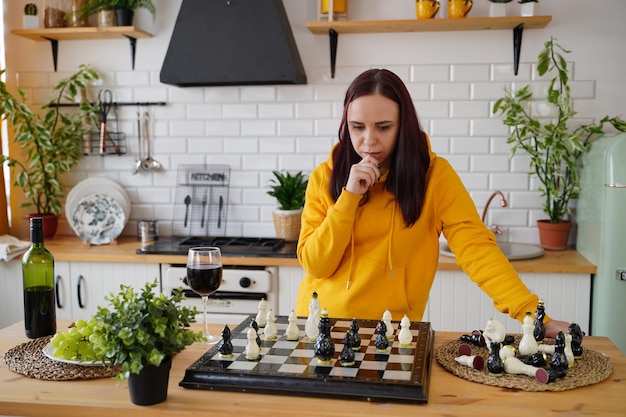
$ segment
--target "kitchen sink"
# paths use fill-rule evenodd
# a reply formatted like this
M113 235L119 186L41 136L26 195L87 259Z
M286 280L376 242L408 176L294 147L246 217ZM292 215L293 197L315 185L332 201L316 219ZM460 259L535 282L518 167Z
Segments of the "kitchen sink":
M543 248L537 245L520 243L504 242L497 242L498 246L506 257L510 260L522 260L535 258L543 256L544 252ZM445 256L454 257L456 256L454 254L445 242L440 244L440 254Z

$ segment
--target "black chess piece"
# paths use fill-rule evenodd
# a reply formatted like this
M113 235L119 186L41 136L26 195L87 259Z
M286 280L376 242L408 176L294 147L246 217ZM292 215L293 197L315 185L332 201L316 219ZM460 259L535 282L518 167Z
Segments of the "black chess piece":
M345 367L352 366L355 364L355 354L353 348L352 349L353 343L353 339L351 333L348 331L344 337L344 345L339 357L341 365Z
M583 337L583 333L580 327L577 323L571 323L568 328L568 333L572 336L571 347L575 358L577 359L581 358L583 354L582 341Z
M546 366L548 362L546 354L542 352L538 352L531 355L523 356L518 357L524 364L531 365L535 367L542 367Z
M537 342L543 342L546 333L544 324L545 312L545 308L543 300L539 300L539 302L535 313L534 328L533 334L534 338Z
M552 355L550 362L550 368L556 378L564 377L566 375L568 367L568 361L566 356L564 352L565 350L565 336L561 330L556 336L555 343L555 351Z
M501 343L497 342L490 342L490 352L487 363L487 367L490 375L497 376L501 376L504 372L504 365L499 353L501 347Z
M258 346L260 347L262 346L262 342L259 333L259 328L258 324L255 319L252 319L250 325L250 327L254 328L256 332L257 335L256 340Z
M384 321L380 320L376 328L377 336L375 340L376 351L385 351L389 346L389 341L386 335L387 331L387 327Z
M220 356L227 357L232 356L233 352L233 347L231 339L231 332L228 326L225 325L222 332L222 340L219 349Z
M361 339L358 333L360 328L358 323L356 319L353 318L353 319L350 325L350 332L352 339L352 349L355 351L360 351L361 347Z
M509 345L510 346L514 345L515 341L515 339L513 335L505 335L502 345L505 346Z
M335 352L335 347L330 332L331 326L327 311L323 310L320 318L319 329L319 334L314 345L314 353L320 362L329 362L332 358Z
M460 336L460 340L465 343L471 344L477 346L482 347L486 346L486 343L481 331L477 330L473 330L471 335L464 335Z

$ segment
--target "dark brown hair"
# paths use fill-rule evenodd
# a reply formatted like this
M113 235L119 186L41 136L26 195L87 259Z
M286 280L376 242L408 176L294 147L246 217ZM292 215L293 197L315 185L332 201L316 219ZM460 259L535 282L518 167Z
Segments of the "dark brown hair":
M357 76L347 89L344 101L344 108L339 131L339 142L333 154L333 168L330 186L331 194L336 201L347 181L351 167L362 159L353 148L347 124L347 111L350 103L361 96L379 94L397 103L399 107L399 126L397 143L391 158L389 173L385 186L395 197L401 209L405 225L410 228L419 218L422 209L426 188L426 175L430 161L429 152L425 134L422 129L414 106L407 88L397 75L385 69L370 69Z

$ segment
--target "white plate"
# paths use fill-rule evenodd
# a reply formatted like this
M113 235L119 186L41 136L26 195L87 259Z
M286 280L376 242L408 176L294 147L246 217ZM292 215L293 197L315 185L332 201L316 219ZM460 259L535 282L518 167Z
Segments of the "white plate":
M124 227L126 218L123 209L117 201L108 195L100 194L91 194L81 199L76 206L70 218L68 219L72 228L79 237L91 244L97 245L109 243L120 235Z
M65 206L65 214L69 223L79 201L86 196L96 193L108 195L116 200L122 207L125 214L125 223L130 219L131 207L131 202L127 193L121 185L114 181L104 177L94 177L83 180L74 186L67 195Z
M89 361L67 360L67 359L55 357L54 354L55 349L49 342L42 350L45 356L52 360L65 363L83 366L105 366L104 362Z

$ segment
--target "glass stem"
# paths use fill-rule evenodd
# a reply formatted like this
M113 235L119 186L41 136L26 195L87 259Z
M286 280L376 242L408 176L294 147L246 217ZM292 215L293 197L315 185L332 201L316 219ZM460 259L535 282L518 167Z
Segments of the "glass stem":
M202 296L203 308L203 315L204 333L204 337L208 339L210 338L210 336L207 319L207 310L208 296Z

